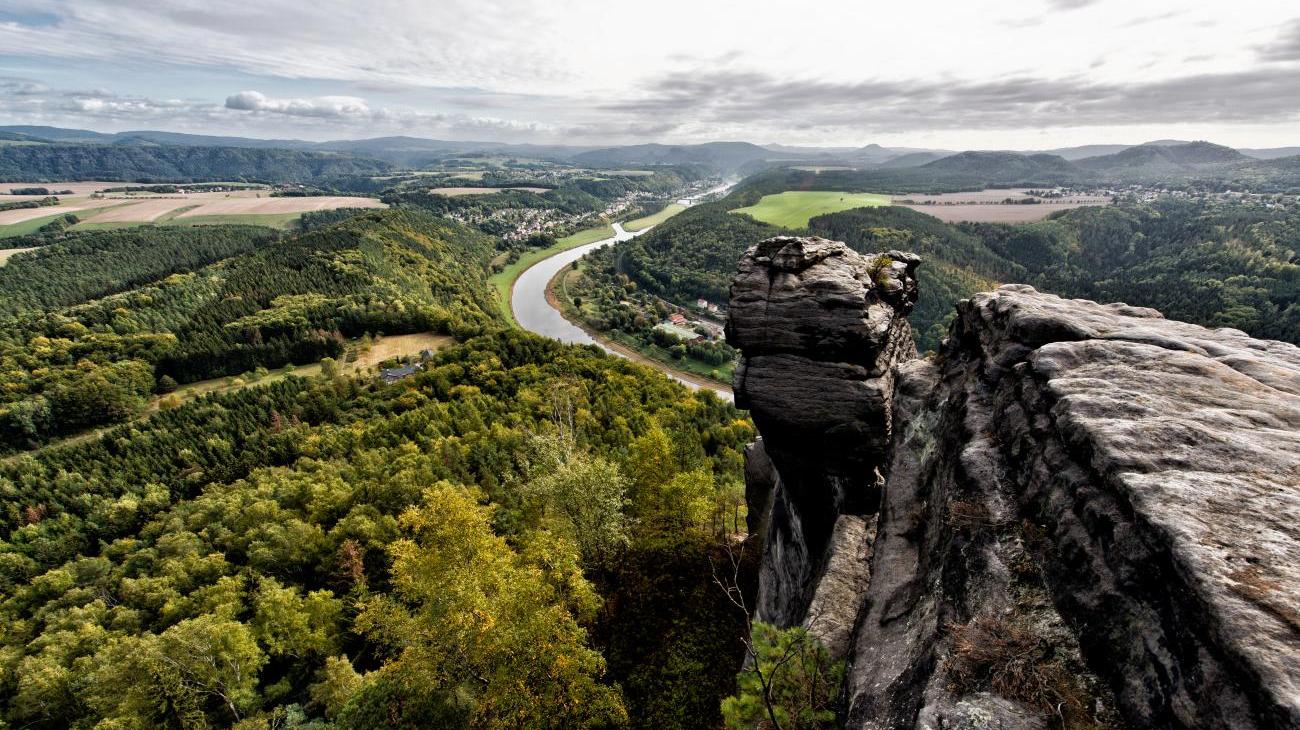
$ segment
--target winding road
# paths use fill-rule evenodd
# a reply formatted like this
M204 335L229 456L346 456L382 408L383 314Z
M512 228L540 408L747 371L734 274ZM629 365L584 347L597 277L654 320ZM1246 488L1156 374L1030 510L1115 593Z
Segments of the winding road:
M591 251L647 233L652 227L633 233L627 231L618 223L614 223L615 236L557 253L536 263L524 271L517 279L511 291L511 307L516 321L526 330L571 344L595 344L610 353L648 365L694 389L706 387L728 401L734 399L728 387L680 372L615 343L599 340L569 320L547 300L546 290L551 280L562 270ZM723 192L731 186L725 185L704 194ZM686 199L684 203L693 204L694 199Z

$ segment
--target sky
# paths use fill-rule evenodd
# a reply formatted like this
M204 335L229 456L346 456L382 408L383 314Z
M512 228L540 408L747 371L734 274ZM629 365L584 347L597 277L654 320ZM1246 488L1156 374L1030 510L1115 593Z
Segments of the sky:
M653 3L610 0L416 0L215 2L211 0L0 0L0 124L42 124L110 131L153 129L213 134L318 140L404 135L449 139L594 145L729 140L816 146L884 145L956 149L1043 149L1092 143L1135 143L1161 138L1205 139L1238 147L1300 146L1300 3L1290 0L1071 0L873 2L869 0L657 0Z

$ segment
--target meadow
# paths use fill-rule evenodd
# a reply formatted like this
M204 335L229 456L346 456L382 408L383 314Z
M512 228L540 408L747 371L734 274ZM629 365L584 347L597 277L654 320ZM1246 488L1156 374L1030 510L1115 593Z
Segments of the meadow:
M812 217L855 208L885 206L890 205L890 197L883 195L864 193L851 193L828 191L789 191L763 196L756 205L735 209L732 213L745 214L761 222L787 228L805 228Z
M640 218L628 221L624 225L625 230L632 232L638 232L653 225L657 225L686 209L686 206L677 203L673 203L666 206L661 210L654 214Z

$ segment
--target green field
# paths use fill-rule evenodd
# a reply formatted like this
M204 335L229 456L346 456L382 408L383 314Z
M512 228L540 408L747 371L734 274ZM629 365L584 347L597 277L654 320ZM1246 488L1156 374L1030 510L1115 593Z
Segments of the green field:
M883 206L890 205L890 197L883 195L864 193L853 193L826 191L789 191L762 197L756 205L732 210L731 213L746 214L762 222L787 228L805 228L811 217L855 208Z
M285 230L290 228L302 217L302 212L292 212L288 213L208 215L172 218L161 222L165 225L176 226L217 225L260 225Z
M531 250L522 254L517 261L507 266L501 271L489 277L489 281L496 291L501 309L507 321L516 326L510 303L511 291L515 282L523 271L537 262L559 252L614 236L613 226L605 225L580 231L570 236L558 240L555 245L542 249Z
M677 203L673 203L666 206L657 213L623 223L625 230L632 232L637 232L651 226L661 223L669 218L686 209L686 207Z
M33 234L41 227L67 214L66 212L60 213L55 212L50 215L38 218L31 219L17 223L4 225L0 225L0 238L9 238ZM52 210L57 210L57 207L53 207Z

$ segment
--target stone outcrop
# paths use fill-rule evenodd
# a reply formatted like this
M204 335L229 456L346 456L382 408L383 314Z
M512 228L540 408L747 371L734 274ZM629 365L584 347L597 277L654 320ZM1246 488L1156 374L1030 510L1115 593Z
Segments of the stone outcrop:
M1064 299L1015 284L965 300L938 357L913 359L904 317L915 297L915 257L897 253L862 257L831 241L775 238L748 251L734 286L729 337L746 355L736 383L738 402L749 405L763 438L762 453L750 457L752 527L765 536L758 617L786 625L803 624L849 665L840 705L844 726L856 728L1128 726L1300 728L1300 348L1167 320L1151 309Z
M879 474L888 447L888 423L894 363L916 356L907 319L916 298L915 255L896 252L863 257L842 243L818 238L776 237L747 250L733 285L726 333L728 342L744 352L733 383L737 405L748 409L763 435L764 454L780 476L781 486L758 510L771 513L760 580L757 617L768 622L787 623L803 619L813 594L813 580L823 569L822 558L839 514L874 514L879 498Z

